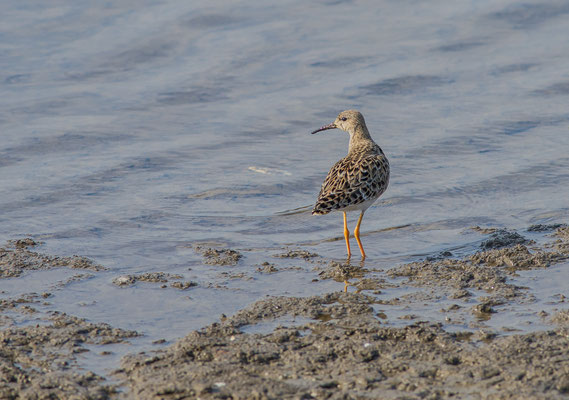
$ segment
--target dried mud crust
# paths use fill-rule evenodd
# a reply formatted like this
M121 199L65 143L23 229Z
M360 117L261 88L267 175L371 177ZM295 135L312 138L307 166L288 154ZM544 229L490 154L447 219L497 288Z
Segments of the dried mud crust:
M445 332L440 325L420 323L401 328L385 327L374 315L372 307L374 297L347 293L304 298L272 298L258 302L227 319L190 334L165 351L151 355L144 354L125 358L119 374L129 387L131 395L141 399L216 398L255 398L259 399L304 398L329 399L362 398L406 398L410 399L461 398L563 398L569 391L569 349L566 344L568 331L563 328L548 332L495 338L491 335ZM299 326L279 327L269 334L245 334L240 329L244 326L273 320L287 314L304 316L315 321Z
M91 372L77 372L74 367L74 361L77 354L89 351L82 345L87 344L101 345L121 342L128 338L137 336L136 332L120 330L105 324L94 324L78 318L55 312L47 321L48 325L38 325L22 327L13 327L0 331L0 399L106 399L117 390L115 386L106 384L104 378Z
M0 247L0 278L11 278L20 276L24 271L35 270L45 270L55 268L64 267L97 271L105 270L106 268L84 257L77 256L65 257L50 256L31 251L28 248L39 244L32 239L26 238L12 241L9 241L7 247Z

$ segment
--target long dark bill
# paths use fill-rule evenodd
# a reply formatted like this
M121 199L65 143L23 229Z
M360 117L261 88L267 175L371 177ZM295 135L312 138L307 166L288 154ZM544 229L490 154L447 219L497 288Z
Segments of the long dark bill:
M326 125L310 133L313 134L314 134L321 131L332 129L336 129L338 127L333 123Z

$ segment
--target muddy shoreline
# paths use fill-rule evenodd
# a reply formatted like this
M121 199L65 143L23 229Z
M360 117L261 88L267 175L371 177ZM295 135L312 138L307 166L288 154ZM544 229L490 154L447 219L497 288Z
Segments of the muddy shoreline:
M470 398L565 398L569 392L569 308L559 294L554 314L543 311L539 315L549 329L526 333L489 329L485 322L499 317L510 305L533 301L531 289L513 283L520 271L544 270L569 260L569 227L558 225L528 227L527 232L542 234L542 243L538 244L521 233L502 229L474 228L481 235L480 250L463 258L454 258L450 252L382 271L369 264L359 266L326 259L302 249L279 253L262 265L250 267L264 274L279 274L281 258L293 258L313 269L315 279L350 280L349 290L307 297L270 297L257 301L233 315L191 333L160 351L128 354L110 375L105 377L77 367L77 357L96 345L104 355L106 345L125 342L137 337L139 333L94 323L56 311L42 313L37 310L50 301L51 292L31 293L15 298L4 297L0 302L0 398L163 399L202 398L255 398L259 399L308 398L324 399L369 398L415 399ZM73 279L84 279L106 269L83 257L56 257L34 252L35 240L28 238L9 242L0 249L1 279L16 279L24 274L61 268L79 270ZM116 275L113 285L131 287L141 282L190 291L198 284L165 272L138 275ZM233 249L197 249L206 264L229 268L241 262L242 255ZM415 305L428 302L437 303L442 297L451 305L439 311L446 316L445 323L432 323L413 310ZM394 324L384 311L402 304L411 310ZM407 296L385 298L380 295L396 287L417 288ZM34 315L43 322L26 323L25 315Z

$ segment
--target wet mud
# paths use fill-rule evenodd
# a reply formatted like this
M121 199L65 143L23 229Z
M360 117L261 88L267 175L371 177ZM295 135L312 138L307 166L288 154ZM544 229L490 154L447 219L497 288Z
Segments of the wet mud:
M500 334L484 328L451 332L442 324L430 323L411 313L399 318L410 322L406 327L393 327L386 324L384 313L375 311L377 306L432 300L431 292L417 292L398 298L382 300L375 296L383 289L404 286L426 288L459 302L442 311L475 315L482 322L498 312L499 307L528 297L528 288L512 285L509 278L521 270L545 268L568 259L566 227L531 229L531 231L554 232L545 248L539 248L519 233L500 229L479 230L481 234L490 236L481 242L482 251L461 259L446 258L407 264L390 269L384 278L370 277L373 268L306 257L322 279L351 280L356 293L334 293L306 298L277 297L259 301L230 317L192 333L162 352L128 356L117 373L135 397L151 399L166 398L255 398L262 399L295 398L337 399L352 398L399 398L420 399L459 398L564 398L569 392L569 351L566 345L569 323L566 309L550 316L544 311L542 317L553 325L551 330L524 334ZM280 257L304 257L302 252L287 252ZM482 291L487 294L472 301L474 291Z
M509 305L533 301L531 289L514 283L520 271L544 270L569 259L569 227L558 225L531 227L526 232L541 235L540 245L519 232L489 228L472 228L480 234L480 250L462 258L453 258L450 252L388 269L377 268L371 263L342 263L302 250L288 250L252 268L263 274L277 274L288 267L280 265L279 259L294 259L314 273L315 280L349 281L348 292L339 291L308 297L269 297L258 301L230 316L191 333L163 350L128 354L112 374L106 377L75 367L78 354L91 351L86 345L97 345L105 355L104 345L130 340L139 333L114 328L106 324L96 324L59 312L39 313L36 309L52 296L48 292L3 299L0 303L0 398L171 399L195 398L318 399L382 398L413 399L473 398L477 399L530 398L562 399L569 395L569 308L563 295L558 295L556 312L541 311L538 316L549 328L527 333L490 329L485 322L498 317ZM4 278L30 270L64 267L73 268L77 259L95 273L103 269L87 259L46 256L28 250L36 243L27 239L9 243L2 251L1 263L9 273ZM178 275L161 272L133 275L121 275L112 280L116 286L131 286L143 282L186 289L195 285ZM217 250L208 248L203 250L204 262L212 259L215 265L232 265L241 259L240 252L230 249ZM449 301L439 312L449 316L445 323L430 321L413 307L419 304L436 303L443 298ZM14 323L14 314L36 316L34 324ZM389 312L389 307L402 307L409 311L394 318ZM389 295L391 290L414 289L399 295Z
M183 398L248 398L269 399L292 398L341 399L350 398L399 398L414 399L463 398L564 398L569 391L569 351L566 346L567 325L550 331L494 338L483 333L449 333L439 324L420 322L401 328L385 327L373 313L374 298L363 294L338 293L308 298L275 298L258 302L228 319L192 333L164 352L151 355L139 355L126 358L118 374L125 378L133 396L146 399ZM312 322L290 326L279 326L267 334L246 334L241 330L248 325L277 320L287 314L309 318Z
M106 378L92 372L77 369L77 358L80 354L92 351L87 345L96 345L104 355L105 346L123 342L138 336L137 332L114 328L104 323L92 323L80 318L56 311L40 313L37 309L49 304L51 292L25 294L14 298L4 298L0 300L0 399L106 399L117 392L117 385L108 383ZM44 271L60 268L83 269L97 272L107 269L86 258L77 256L69 257L58 257L41 254L28 249L39 244L30 238L9 241L6 247L0 248L0 278L13 278L35 271ZM71 282L91 277L91 274L76 274L52 287L56 290L62 290Z
M103 349L105 345L117 343L138 336L136 332L113 328L106 324L94 324L69 315L54 312L43 320L46 325L39 325L11 327L0 330L0 399L106 399L117 392L117 385L108 384L106 378L89 371L76 371L76 359L79 354L90 351L85 345L98 345ZM21 305L21 299L12 302L3 300L2 311L8 309L31 313L36 312L28 305Z
M134 2L42 2L41 9L10 0L2 2L3 65L0 155L0 333L0 376L0 399L147 398L562 398L566 393L567 326L569 287L568 233L569 163L567 46L569 3L561 1L439 2L274 2ZM316 136L309 133L345 108L360 108L373 135L394 165L390 189L365 216L362 234L369 259L360 265L357 247L351 262L346 262L341 216L310 218L311 205L328 169L348 151L348 136L338 131ZM115 328L138 331L142 337L108 333ZM350 231L358 215L350 214Z
M113 279L113 284L120 287L126 287L131 286L138 282L158 283L163 288L168 287L167 282L171 288L186 289L199 285L195 282L191 281L183 281L183 276L179 275L162 272L153 272L150 273L122 275Z
M67 267L67 268L97 271L105 270L106 268L84 257L77 256L69 257L64 257L50 256L31 251L29 248L40 244L29 237L28 238L9 241L5 247L0 247L0 278L11 278L21 276L23 272L28 271L48 270L49 269Z
M235 250L231 249L218 249L200 246L196 246L195 251L203 256L205 264L211 265L228 266L233 266L237 264L242 257L242 254Z

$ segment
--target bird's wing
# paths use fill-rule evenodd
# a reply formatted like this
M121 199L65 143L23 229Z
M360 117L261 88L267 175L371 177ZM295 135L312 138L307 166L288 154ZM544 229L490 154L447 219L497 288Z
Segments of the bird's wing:
M373 154L356 158L350 157L343 158L332 167L323 184L312 214L325 214L331 211L344 208L351 205L356 205L371 199L379 197L386 189L389 181L389 164L386 157L382 154Z

